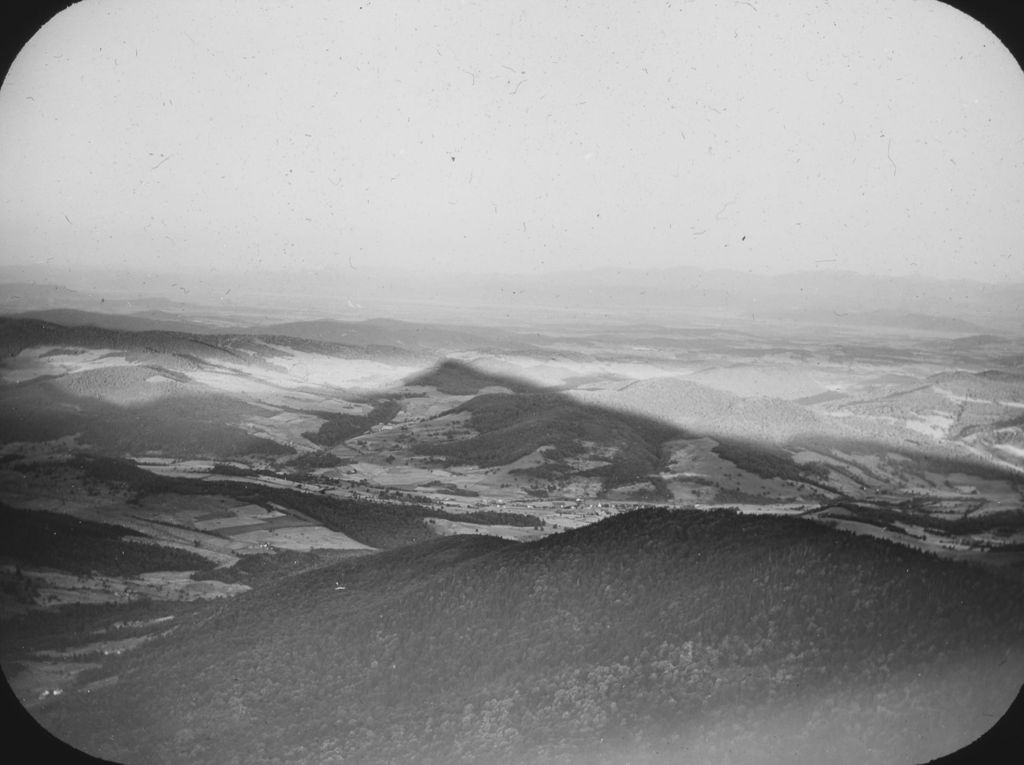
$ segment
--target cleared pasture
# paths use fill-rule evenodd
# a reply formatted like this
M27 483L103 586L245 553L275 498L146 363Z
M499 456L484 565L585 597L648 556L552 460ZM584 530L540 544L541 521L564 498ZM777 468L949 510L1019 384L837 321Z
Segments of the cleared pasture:
M232 535L233 539L255 545L263 545L282 550L305 551L321 549L338 550L371 550L375 549L351 538L343 533L329 530L320 526L307 525L276 528L255 529Z

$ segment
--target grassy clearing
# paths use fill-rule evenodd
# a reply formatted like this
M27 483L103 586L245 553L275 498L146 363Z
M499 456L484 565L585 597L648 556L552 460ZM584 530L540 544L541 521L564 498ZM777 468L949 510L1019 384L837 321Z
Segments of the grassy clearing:
M131 539L138 534L122 527L94 522L56 513L22 510L0 503L0 555L17 560L25 566L54 568L77 574L98 574L108 576L128 577L151 571L173 570L187 571L211 568L214 564L207 559L189 551L165 546L141 544Z

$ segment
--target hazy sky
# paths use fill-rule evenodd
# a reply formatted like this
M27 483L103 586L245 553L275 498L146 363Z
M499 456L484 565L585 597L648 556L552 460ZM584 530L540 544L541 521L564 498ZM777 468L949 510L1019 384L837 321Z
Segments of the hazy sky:
M1024 281L1024 74L996 37L966 15L930 0L822 0L529 2L314 2L87 0L56 16L22 51L0 93L0 229L5 260L160 270L405 265L427 269L526 272L620 265L721 267L762 272L841 268L869 272Z

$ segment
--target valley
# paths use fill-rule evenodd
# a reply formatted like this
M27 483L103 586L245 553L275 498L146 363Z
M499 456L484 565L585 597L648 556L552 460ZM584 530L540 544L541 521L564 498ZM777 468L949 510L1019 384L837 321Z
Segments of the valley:
M200 627L303 577L318 577L326 597L343 598L385 618L403 566L413 566L418 586L476 561L561 545L630 518L706 515L821 540L857 536L855 556L924 555L923 567L961 566L1000 591L993 649L1008 662L1024 661L1018 612L1006 611L1024 579L1024 339L1009 334L969 341L953 332L904 331L731 321L674 327L607 322L590 326L496 328L378 322L297 321L261 326L195 323L185 331L115 317L41 312L0 318L0 499L5 527L1 564L4 672L21 702L40 720L79 719L61 731L78 741L88 716L77 698L135 698L131 679L164 665L178 641L204 640ZM603 706L588 728L575 729L560 757L584 756L586 736L617 719L616 746L637 747L622 725L660 736L684 735L660 713L630 722ZM546 757L548 743L517 738L499 746L487 736L462 742L471 758ZM715 715L735 716L694 686L690 701L712 716L687 718L705 742L726 740ZM393 734L377 758L361 748L356 761L401 760L409 741ZM352 668L388 699L416 675L385 681ZM586 665L629 687L632 663ZM381 662L362 655L383 638L359 633L349 662ZM728 684L731 671L719 656L699 671ZM787 705L762 708L800 717L798 695L782 690ZM848 704L847 686L834 677L820 692ZM352 584L382 566L379 592ZM821 741L793 722L807 752L820 752ZM965 662L969 628L947 649ZM188 761L220 761L219 754L193 746ZM879 700L898 686L863 679ZM495 709L508 709L506 691L488 693ZM379 730L363 721L349 732L357 738ZM447 761L444 739L437 738L436 761ZM514 666L533 667L528 651Z

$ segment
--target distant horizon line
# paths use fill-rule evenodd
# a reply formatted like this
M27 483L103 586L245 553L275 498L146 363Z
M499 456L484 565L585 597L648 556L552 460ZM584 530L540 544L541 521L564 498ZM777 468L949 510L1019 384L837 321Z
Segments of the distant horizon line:
M976 277L937 276L915 273L890 274L843 268L800 269L776 272L769 272L723 267L708 267L686 264L650 267L624 265L620 266L599 265L588 268L514 271L480 270L460 271L454 268L422 268L414 266L353 266L342 264L292 268L287 267L251 269L212 266L201 272L213 276L227 276L240 273L250 277L287 275L294 276L317 276L326 273L347 275L350 270L373 276L403 275L420 276L455 276L474 279L569 277L586 274L660 274L679 272L738 275L757 278L776 279L798 276L851 276L869 279L919 281L935 283L970 283L995 286L1024 285L1024 273L1018 277L989 280ZM132 277L143 276L152 279L167 276L179 277L188 274L192 279L202 275L187 268L152 270L107 267L99 265L77 265L65 268L44 263L8 263L0 264L0 282L11 284L23 281L37 283L33 277L17 278L6 272L20 270L45 272L46 283L62 286L58 280L63 273L69 276L92 274Z

